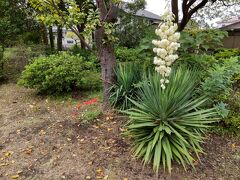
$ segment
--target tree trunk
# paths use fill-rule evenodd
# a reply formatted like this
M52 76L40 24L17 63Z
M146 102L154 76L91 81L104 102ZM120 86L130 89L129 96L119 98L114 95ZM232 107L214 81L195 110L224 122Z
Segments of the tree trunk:
M179 11L178 4L178 0L171 0L171 4L172 12L175 16L175 23L179 24L178 23L179 19L178 9Z
M110 42L103 42L104 38L107 36L104 29L104 23L112 22L116 22L117 18L117 14L113 13L114 7L111 1L97 0L96 0L97 8L99 9L101 25L96 31L96 35L95 39L99 58L101 63L101 67L103 84L103 104L102 106L103 112L109 109L110 107L110 102L109 104L110 96L110 88L114 82L115 80L115 76L114 69L116 65L116 58L114 52L114 45ZM109 3L109 7L107 9L107 3Z
M80 33L84 32L85 24L80 24L82 25L78 25L77 28L79 33L82 34ZM85 39L80 39L80 44L81 48L85 49L86 47L85 43Z
M54 43L53 30L51 25L49 28L49 39L50 43L51 51L54 51Z
M45 24L44 26L42 23L41 28L42 34L41 32L42 36L42 41L44 45L48 45L48 39L47 34L47 30L45 26Z
M96 37L96 44L98 52L98 56L100 60L101 64L101 75L103 83L103 100L102 109L104 112L110 109L110 105L109 101L110 95L110 88L113 84L115 80L115 74L114 69L116 65L116 60L114 52L114 47L112 44L108 43L103 43L103 41L102 41L105 35L103 27L98 28L95 33Z
M4 60L3 62L5 48L2 44L1 50L2 49L0 53L0 67L3 72L4 66Z
M193 14L194 14L200 9L204 7L209 1L210 0L203 0L199 1L193 0L182 0L182 18L180 22L178 24L178 31L182 31L184 29L191 18ZM176 5L177 7L176 1L179 1L177 0L172 0L172 11L175 15L176 11ZM217 1L215 0L210 1L213 3ZM198 2L198 4L194 3L197 2Z
M62 42L63 34L62 36L63 32L62 34L62 28L63 27L59 26L57 28L57 49L58 51L62 51Z

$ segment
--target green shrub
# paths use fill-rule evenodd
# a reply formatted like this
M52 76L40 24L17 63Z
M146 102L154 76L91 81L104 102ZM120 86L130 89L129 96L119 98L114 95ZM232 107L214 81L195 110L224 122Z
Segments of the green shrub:
M116 69L116 78L117 76L116 82L111 88L111 96L110 98L112 106L121 110L130 108L132 105L131 100L130 102L129 98L134 99L136 99L137 95L138 88L138 84L141 80L141 73L139 69L135 64L131 63L122 63L121 65L120 63Z
M186 164L190 164L194 167L193 162L194 158L192 154L194 152L199 159L198 153L204 152L203 151L199 144L203 141L203 134L209 126L209 123L216 121L217 114L214 108L208 109L204 109L202 106L206 100L202 97L193 100L194 89L198 84L198 78L196 73L186 69L179 68L178 70L172 73L169 79L170 83L167 86L165 90L162 90L160 82L161 78L159 74L150 75L143 84L139 96L139 100L132 100L135 106L132 109L125 111L130 117L129 125L128 123L126 134L130 136L133 140L133 149L136 157L143 159L144 165L153 161L153 167L157 172L162 164L164 169L166 165L170 173L171 170L171 162L174 160L183 165L185 169Z
M116 49L115 54L118 61L121 62L132 62L141 60L140 57L141 57L140 52L138 49L130 48L123 47L119 47L117 48Z
M75 45L70 48L69 52L73 55L79 55L83 57L84 61L92 62L97 65L95 66L98 68L100 68L100 62L96 56L95 54L90 51L86 49L84 49L75 44Z
M27 66L23 72L18 84L28 88L36 89L40 92L51 94L56 93L67 91L71 91L74 89L94 89L99 88L100 84L100 75L97 71L94 63L90 62L85 62L82 57L78 55L74 56L66 53L63 53L58 55L53 55L46 57L39 57L34 59L33 63Z
M208 77L203 81L202 86L203 92L212 100L217 102L222 101L226 101L229 97L232 90L232 86L234 82L234 76L240 74L240 68L239 59L236 57L232 57L234 58L227 59L222 63L216 64L211 68L208 71Z
M239 113L234 113L234 112L230 114L230 116L224 119L225 124L233 127L239 130L240 130L240 117Z
M224 59L233 57L238 56L240 56L240 50L236 49L234 49L220 48L215 52L214 57L218 59Z
M197 68L198 70L205 71L214 66L214 64L218 63L219 61L213 56L205 54L190 54L181 56L180 57L175 63L174 66L179 66L179 65L188 67L193 69Z
M181 36L180 40L181 46L178 51L182 54L191 53L200 54L205 53L208 51L212 51L216 49L216 47L221 47L223 44L223 39L229 34L225 31L224 31L216 29L203 30L201 29L196 29L192 30L188 30L181 32Z
M141 49L137 49L122 47L118 47L115 52L116 58L118 62L135 62L133 63L138 64L140 69L146 70L152 67L153 67L153 62L152 64L153 58L153 56L151 54L143 52L142 51Z

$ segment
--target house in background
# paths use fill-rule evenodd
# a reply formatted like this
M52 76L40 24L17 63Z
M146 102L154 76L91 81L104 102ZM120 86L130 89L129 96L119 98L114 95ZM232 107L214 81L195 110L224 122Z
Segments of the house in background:
M67 49L71 47L75 44L80 44L80 40L78 38L71 30L65 28L65 27L63 28L62 29L63 36L62 41L63 49ZM57 44L57 26L53 26L52 28L53 34L54 44Z
M219 27L220 25L219 29L224 30L228 32L228 36L224 41L224 47L229 48L236 48L240 49L240 16L236 17L234 17L229 19L218 22Z
M78 38L70 29L62 28L63 34L62 43L63 45L63 49L67 49L71 47L76 44L79 45L80 43L79 39ZM153 24L159 24L160 20L160 16L157 15L151 12L146 10L140 9L134 14L132 14L138 17L142 17L147 19ZM55 25L53 28L54 44L57 44L57 28ZM130 13L130 11L126 8L122 8L126 13Z

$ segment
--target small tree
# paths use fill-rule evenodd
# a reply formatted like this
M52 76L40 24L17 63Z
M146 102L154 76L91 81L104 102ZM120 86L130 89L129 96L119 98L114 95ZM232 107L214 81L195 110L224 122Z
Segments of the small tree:
M57 24L63 26L70 29L80 40L82 45L91 50L91 47L85 40L86 37L91 37L93 32L95 31L95 38L97 49L97 53L99 58L101 62L102 75L103 87L103 109L105 110L109 108L109 100L110 94L109 89L113 82L115 78L114 69L116 63L116 59L114 53L114 48L113 43L115 39L112 34L113 22L115 22L117 17L116 11L116 7L112 1L96 0L96 5L89 1L85 1L79 5L79 1L72 0L68 0L64 1L66 9L64 11L60 9L58 5L60 2L60 0L30 0L31 5L38 11L37 19L47 25ZM81 28L84 23L84 31L78 29Z

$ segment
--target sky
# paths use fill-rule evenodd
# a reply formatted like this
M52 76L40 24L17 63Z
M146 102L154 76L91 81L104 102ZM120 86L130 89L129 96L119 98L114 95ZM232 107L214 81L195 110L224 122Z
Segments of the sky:
M158 15L162 14L164 11L165 6L166 8L166 2L163 0L146 0L147 4L146 9L147 10L154 13Z

